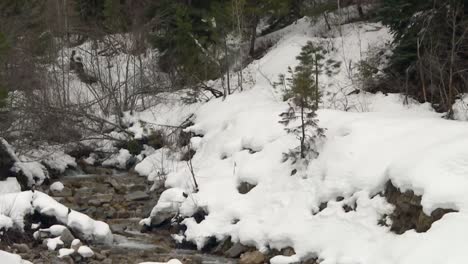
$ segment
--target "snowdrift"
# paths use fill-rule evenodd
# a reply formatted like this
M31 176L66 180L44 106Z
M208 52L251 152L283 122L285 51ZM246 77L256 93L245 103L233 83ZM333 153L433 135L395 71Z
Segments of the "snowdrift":
M166 182L167 192L183 190L190 196L182 201L177 195L172 202L166 199L156 206L152 213L157 214L159 208L169 208L189 217L200 207L209 214L199 224L191 217L183 221L186 226L185 239L202 248L209 238L226 239L256 247L262 251L293 247L297 253L291 257L279 256L272 259L270 263L295 263L299 260L318 257L322 264L355 263L369 264L444 263L464 263L468 256L465 246L468 242L468 147L468 124L444 120L426 104L420 105L413 102L405 106L399 95L366 94L346 95L355 88L345 67L355 64L370 47L390 39L388 30L377 24L353 24L345 26L347 34L337 36L330 40L337 49L331 56L343 62L341 73L332 79L325 79L323 107L330 108L318 111L319 126L326 128L326 140L319 149L320 155L305 168L283 161L283 154L299 144L298 140L284 131L284 127L278 123L280 114L289 107L281 99L281 91L270 86L279 73L287 73L287 67L296 65L295 57L308 40L318 40L313 32L304 32L299 22L297 29L283 38L265 57L249 66L255 80L253 87L244 92L228 96L226 100L216 99L201 106L195 113L194 125L185 130L201 136L192 137L192 146L197 151L192 161L200 190L195 193L191 174L187 166L168 173ZM411 229L400 236L390 232L389 228L378 224L394 209L380 194L388 180L402 190L412 190L422 198L423 211L428 214L437 208L456 209L458 213L449 213L433 224L431 229L425 233L417 233ZM245 181L255 187L246 194L239 193L238 186ZM335 107L337 98L346 101L346 107ZM355 204L354 210L347 211L342 208L349 204ZM145 166L144 174L150 175L152 171ZM328 202L327 208L319 208L323 202ZM343 109L355 111L344 113Z

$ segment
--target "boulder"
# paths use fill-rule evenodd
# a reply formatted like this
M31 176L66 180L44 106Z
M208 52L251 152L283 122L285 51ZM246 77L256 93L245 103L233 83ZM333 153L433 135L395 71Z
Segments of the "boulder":
M238 242L233 245L226 251L225 255L230 258L237 258L242 254L248 250L248 247L245 246Z
M264 254L259 251L250 251L252 252L247 252L242 254L240 258L239 264L263 264L266 259Z
M241 194L246 194L252 190L256 185L254 185L250 183L246 182L241 182L238 186L238 192Z
M64 243L64 247L69 248L71 248L70 247L72 243L75 239L75 238L72 233L71 233L69 229L67 229L67 228L63 230L60 236L60 238L63 242Z
M402 192L389 181L386 183L385 196L387 201L395 206L393 213L389 216L392 221L392 224L390 230L398 234L402 234L407 231L413 229L417 232L425 232L429 230L434 222L442 218L446 213L458 212L451 209L438 208L431 213L431 215L426 215L421 204L422 197L415 194L414 192L410 190Z
M0 180L4 181L8 177L14 176L14 175L11 170L12 167L17 159L13 152L12 154L10 145L2 138L0 138Z

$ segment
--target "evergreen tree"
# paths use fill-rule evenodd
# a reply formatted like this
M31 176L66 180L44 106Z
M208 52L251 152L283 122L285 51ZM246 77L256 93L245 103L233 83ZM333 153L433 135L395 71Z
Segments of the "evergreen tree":
M331 77L333 75L337 74L342 63L331 59L324 60L327 53L327 50L323 48L318 44L309 41L303 48L297 59L301 62L299 66L299 70L306 65L311 68L311 73L314 78L314 90L312 91L314 100L315 108L318 109L320 97L320 85L319 78L320 74L324 73Z
M3 33L0 32L0 64L3 64L6 56L9 49L9 46L6 38ZM6 87L4 85L4 77L0 72L0 108L6 107L5 106L5 99L6 99L8 95L8 91Z
M282 120L279 122L286 126L286 132L296 135L300 142L299 147L290 151L290 152L284 155L286 159L291 158L295 163L298 159L315 158L318 154L316 147L317 140L324 137L324 130L318 126L316 118L317 103L320 99L320 93L318 92L317 85L315 78L317 55L312 43L310 42L303 47L300 55L296 57L299 61L299 65L293 69L289 68L290 77L286 79L280 76L281 81L286 87L285 99L290 99L290 106L287 112L281 113ZM300 125L291 127L291 121L296 121L298 118L300 121Z

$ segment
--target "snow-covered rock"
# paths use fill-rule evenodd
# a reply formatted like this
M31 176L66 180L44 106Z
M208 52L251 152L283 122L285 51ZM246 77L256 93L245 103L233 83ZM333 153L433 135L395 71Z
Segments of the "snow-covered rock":
M125 169L128 167L130 159L132 158L132 156L128 150L124 149L120 149L119 152L113 155L102 163L103 166L116 167L120 169Z
M77 251L83 258L89 258L93 256L94 254L94 252L87 246L80 246Z
M63 249L59 249L59 252L58 257L61 258L62 258L69 255L73 254L75 251L75 250L68 248L61 248Z
M70 209L54 200L52 197L40 192L25 191L24 192L0 195L0 215L3 215L3 220L10 218L14 228L24 229L24 217L29 214L35 211L48 216L54 216L57 220L73 230L75 234L79 234L83 239L92 240L98 243L112 243L113 238L112 233L108 225L103 222L94 220L86 215ZM54 232L62 228L53 226L49 231Z
M61 182L57 181L50 185L49 189L53 192L61 192L64 188L63 182L62 184Z
M164 191L161 195L156 206L152 210L149 217L141 220L140 225L152 226L153 225L158 225L171 218L175 216L179 213L181 205L188 197L184 190L179 188L172 188Z
M26 260L23 260L19 255L6 252L7 251L0 250L0 259L2 264L31 264L33 263Z

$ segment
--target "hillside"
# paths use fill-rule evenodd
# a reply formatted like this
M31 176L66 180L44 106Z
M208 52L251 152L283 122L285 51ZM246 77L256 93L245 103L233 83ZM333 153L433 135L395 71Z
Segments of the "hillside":
M253 8L250 2L243 2L245 14L235 10L237 0L226 6L207 7L202 3L161 3L155 7L145 2L132 7L136 14L115 10L108 0L101 8L105 18L93 17L96 21L78 20L70 13L68 23L96 23L99 37L87 35L75 43L58 46L54 56L34 56L31 83L16 86L10 75L26 68L23 61L11 63L15 49L2 58L2 39L0 34L0 60L6 60L8 74L0 74L0 104L4 109L5 130L0 126L0 260L7 264L34 263L132 263L347 264L465 263L468 257L465 247L468 241L468 127L462 72L455 71L462 63L445 64L453 78L445 80L446 67L441 69L437 87L414 68L433 71L420 56L417 64L407 60L406 80L395 70L406 35L396 31L395 21L379 17L393 1L355 2L336 7L325 2L291 1L286 8L276 1L265 1ZM443 6L437 12L447 8L462 17L463 5ZM410 20L419 21L429 7L421 4L421 13L411 14ZM295 13L296 4L308 12L304 17ZM237 24L224 20L223 15L239 19ZM6 96L2 97L1 82L8 84ZM250 22L241 28L240 17ZM430 55L443 56L439 48ZM175 17L165 11L175 11Z

